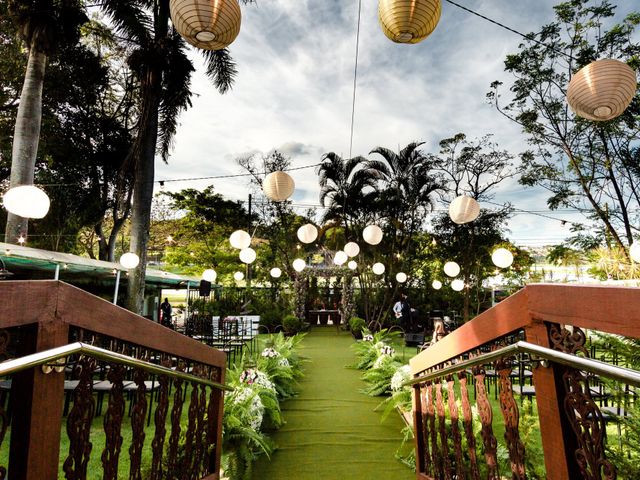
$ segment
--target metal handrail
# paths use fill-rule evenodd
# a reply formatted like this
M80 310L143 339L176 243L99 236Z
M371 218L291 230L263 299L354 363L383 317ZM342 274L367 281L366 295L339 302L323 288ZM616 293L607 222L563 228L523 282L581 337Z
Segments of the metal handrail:
M426 382L457 373L472 367L490 363L501 358L521 353L528 353L539 359L547 360L602 376L609 377L633 386L640 387L640 372L622 367L612 365L596 360L562 352L524 341L520 341L516 343L437 370L405 382L403 386L410 386L420 383Z
M183 372L141 360L108 350L80 342L76 342L64 346L58 347L0 363L0 377L5 376L37 366L44 365L67 356L79 353L99 359L141 369L154 374L171 376L170 377L196 383L223 390L230 391L234 388Z

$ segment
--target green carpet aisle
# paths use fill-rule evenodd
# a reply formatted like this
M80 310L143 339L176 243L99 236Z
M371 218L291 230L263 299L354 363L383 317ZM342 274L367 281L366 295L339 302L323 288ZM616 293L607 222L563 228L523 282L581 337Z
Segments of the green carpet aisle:
M394 454L401 441L402 420L396 415L391 415L384 423L380 423L381 413L372 411L382 399L368 397L358 391L365 385L359 378L362 372L344 367L356 360L349 346L354 341L349 333L342 332L338 335L334 328L317 327L306 337L301 346L301 354L310 359L305 365L305 377L300 385L300 396L283 403L283 414L287 424L273 436L279 448L273 455L271 461L262 458L254 465L253 480L303 480L320 479L365 480L377 479L392 480L415 479L415 474L395 459Z

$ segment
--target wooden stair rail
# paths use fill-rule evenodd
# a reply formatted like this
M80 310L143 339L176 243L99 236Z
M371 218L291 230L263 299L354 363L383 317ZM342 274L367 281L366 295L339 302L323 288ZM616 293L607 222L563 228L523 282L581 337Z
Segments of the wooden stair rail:
M191 405L186 436L194 442L185 446L187 450L193 448L191 469L186 477L200 478L217 479L219 475L222 435L223 390L209 387L214 383L224 384L226 357L223 353L63 282L62 281L0 281L0 305L4 306L0 319L0 359L7 359L10 353L20 357L78 342L91 344L143 360L154 357L168 368L190 369L194 375L210 381L199 385L159 375L159 399L154 418L156 427L151 478L161 478L164 447L169 449L169 461L176 461L180 431L179 419L183 400L191 386ZM65 377L61 372L45 373L40 367L14 374L11 387L12 404L9 464L9 478L38 480L58 478ZM64 469L68 478L84 478L89 454L82 450L90 429L83 430L81 425L71 425L72 420L88 415L92 419L95 408L91 373L96 365L80 359L84 372L80 372L80 383L74 394L76 399L69 415L67 430L78 426ZM144 423L148 406L145 394L146 371L137 369L130 384L136 388L131 424L134 431L131 458L133 479L139 475L142 444L136 430L144 435ZM124 366L121 370L111 367L114 402L110 398L107 412L110 431L119 434L124 399L122 393ZM120 445L112 446L114 450L103 453L104 478L116 478ZM0 407L0 426L6 429L8 421L6 412ZM169 396L173 385L175 391L173 410L169 412ZM162 431L165 419L171 421L171 429L167 429L167 442ZM210 445L201 445L193 439L206 438ZM122 456L128 450L122 445Z
M586 355L582 328L640 339L640 288L542 284L528 286L459 328L410 360L412 378L417 378L478 353L480 348L493 344L507 336L524 332L526 342L566 353ZM588 392L588 385L580 372L552 362L549 368L534 368L533 374L547 479L616 478L605 457L602 442L601 414ZM437 441L436 418L443 422L444 410L441 397L442 379L438 382L415 385L413 392L413 411L418 479L451 478L457 473L449 471L436 455L441 447L449 447ZM510 454L513 478L524 478L524 446L519 443L517 405L513 399L509 377L512 368L508 363L497 361L494 368L501 386L500 401L509 438L505 435ZM480 368L473 371L478 387L478 405L483 424L482 438L485 442L485 454L490 478L498 478L495 468L495 454L491 448L493 434L490 427L492 415L484 387L485 371ZM465 392L462 399L463 425L468 426L470 410ZM463 470L468 467L470 478L477 478L477 465L464 466L455 465ZM453 378L448 377L449 396L454 397ZM458 431L457 409L450 399L449 406L456 410L454 433ZM581 419L596 418L592 426L585 426ZM466 387L466 378L460 374L460 385ZM585 410L578 411L570 405L581 404ZM576 430L585 433L582 438L576 438ZM592 441L594 445L583 445L585 441Z

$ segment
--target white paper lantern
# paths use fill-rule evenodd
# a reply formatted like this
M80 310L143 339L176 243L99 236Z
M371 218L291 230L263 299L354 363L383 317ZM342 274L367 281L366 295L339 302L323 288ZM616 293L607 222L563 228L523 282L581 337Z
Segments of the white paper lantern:
M396 278L397 282L401 283L405 283L406 282L408 277L407 276L404 272L400 272L396 274Z
M456 262L450 261L445 263L444 267L444 271L447 276L452 277L456 277L460 272L460 267Z
M372 271L377 275L382 275L385 271L385 266L381 263L377 262L379 263L375 263L372 267Z
M251 244L251 236L246 231L242 230L237 230L232 233L230 237L230 242L231 246L237 249L243 249L248 248Z
M271 269L270 272L271 277L276 278L280 278L282 274L281 268L275 267Z
M631 102L636 92L637 86L636 72L626 63L613 59L602 59L588 64L573 75L567 90L567 101L569 105L576 114L584 118L595 121L604 121L612 119L622 114Z
M250 264L254 262L257 256L255 251L251 248L246 248L242 250L241 249L239 256L240 259L243 263Z
M514 257L512 253L508 250L504 248L497 248L492 254L492 260L495 265L500 268L506 268L510 267L513 262Z
M305 260L298 258L293 261L293 267L296 272L301 272L305 269L306 265L306 264Z
M179 33L189 43L199 48L209 50L219 50L225 48L234 41L240 31L241 17L241 11L237 0L171 0L169 5L172 22Z
M42 218L47 215L50 205L50 201L48 195L41 189L32 185L24 185L9 189L3 196L3 204L7 211L22 218L33 218L37 219Z
M480 210L480 205L476 200L468 196L463 195L455 198L451 203L449 207L449 215L453 222L458 224L462 224L474 221L479 216Z
M442 287L442 282L438 280L434 280L432 283L432 285L433 289L438 290L440 290Z
M636 242L631 245L629 251L630 256L633 261L637 263L640 263L640 242Z
M350 260L347 265L349 269L354 270L358 269L357 268L357 262L353 260Z
M139 257L134 253L129 252L124 254L120 257L120 263L124 269L133 269L137 267L140 261Z
M383 233L381 228L376 225L368 225L363 231L363 238L368 244L373 245L378 245L381 241L383 237Z
M234 274L234 279L237 281L242 281L244 278L244 273L239 271L236 271Z
M309 223L302 226L297 230L297 238L303 243L308 244L312 243L317 239L318 235L318 230L315 225Z
M441 0L379 0L378 15L380 24L385 35L395 43L417 43L423 40L433 32L437 25L441 15Z
M266 176L263 182L263 190L266 196L271 200L277 202L281 202L287 200L293 193L295 189L295 183L292 177L285 172L281 171L277 171L271 173Z
M354 257L358 255L360 251L360 248L358 244L354 242L348 242L344 247L343 249L346 254L350 257Z
M455 291L462 291L464 288L464 283L462 280L458 279L454 279L451 283L451 288Z
M206 281L212 283L216 281L217 275L216 271L212 269L207 269L203 272L202 277L202 279Z
M347 262L348 258L348 255L343 251L337 251L335 255L333 260L336 265L340 266Z

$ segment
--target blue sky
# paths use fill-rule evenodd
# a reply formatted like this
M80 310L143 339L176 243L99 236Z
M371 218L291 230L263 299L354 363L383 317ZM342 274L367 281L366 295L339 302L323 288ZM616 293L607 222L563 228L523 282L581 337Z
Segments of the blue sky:
M158 161L157 180L241 173L234 159L252 152L268 153L275 148L291 156L293 167L318 163L323 153L333 151L348 157L358 0L259 0L257 5L244 7L241 33L230 49L240 71L233 90L222 97L203 74L202 63L195 49L192 54L199 68L193 79L193 107L182 115L173 153L167 166ZM522 38L444 2L441 20L434 33L419 45L397 45L386 39L377 22L377 0L363 0L362 7L358 83L352 155L365 155L377 145L397 149L413 141L425 141L424 151L436 153L438 141L462 131L472 138L492 133L499 146L516 154L526 149L525 139L518 128L486 103L485 96L493 79L510 83L511 77L503 71L504 56L515 51ZM462 4L526 34L553 20L552 6L559 2L546 0L458 0ZM519 214L509 222L510 238L520 245L555 244L570 233L568 226L530 214ZM545 191L523 188L514 181L505 182L496 193L496 202L511 201L516 208L545 212ZM200 188L213 183L217 191L232 199L246 199L250 189L246 178L207 181L166 183L165 189ZM299 204L317 204L319 188L312 169L293 172L297 187L293 200ZM573 212L554 212L549 215L577 222L585 220ZM633 0L619 1L617 20L633 8Z

